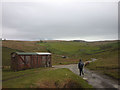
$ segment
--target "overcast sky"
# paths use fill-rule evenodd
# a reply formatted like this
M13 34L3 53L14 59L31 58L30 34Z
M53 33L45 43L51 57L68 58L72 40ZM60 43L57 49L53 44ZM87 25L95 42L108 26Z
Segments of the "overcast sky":
M77 39L90 41L99 40L113 40L118 39L118 3L116 2L83 2L71 0L69 3L69 0L65 2L61 1L57 2L47 2L43 0L42 2L6 2L2 3L2 31L2 38L18 40L38 40L42 39L49 40L70 40Z

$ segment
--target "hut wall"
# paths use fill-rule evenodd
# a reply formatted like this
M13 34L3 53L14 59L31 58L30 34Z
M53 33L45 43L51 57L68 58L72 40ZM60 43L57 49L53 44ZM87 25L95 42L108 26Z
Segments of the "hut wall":
M15 71L18 70L18 59L17 55L13 56L11 54L11 69Z
M51 63L51 55L17 55L14 57L13 58L11 54L11 69L15 71L16 70L20 70L32 68L45 67L51 67L52 66Z

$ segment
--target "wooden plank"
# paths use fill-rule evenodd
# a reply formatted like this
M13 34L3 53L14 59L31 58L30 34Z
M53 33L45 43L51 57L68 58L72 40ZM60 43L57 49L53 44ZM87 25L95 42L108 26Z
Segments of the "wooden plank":
M52 67L52 63L51 56L50 54L50 67Z
M23 61L24 65L28 66L25 60L25 55L24 57L24 61L20 55L17 56Z
M42 56L40 56L40 68L42 65Z
M38 54L37 57L37 67L39 67L38 60Z
M31 57L30 62L30 66L32 69L32 55L29 57Z

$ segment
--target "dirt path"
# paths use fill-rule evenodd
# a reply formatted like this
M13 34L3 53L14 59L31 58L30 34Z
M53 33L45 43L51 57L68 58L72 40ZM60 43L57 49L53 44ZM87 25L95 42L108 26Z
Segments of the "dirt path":
M80 76L84 79L95 88L116 88L120 87L120 85L118 85L118 82L114 80L107 76L103 75L97 73L92 71L85 68L84 70L84 74L86 75L82 76ZM79 71L77 65L78 64L73 64L69 65L56 65L52 67L59 68L68 68L69 69L74 73L78 75L79 75Z

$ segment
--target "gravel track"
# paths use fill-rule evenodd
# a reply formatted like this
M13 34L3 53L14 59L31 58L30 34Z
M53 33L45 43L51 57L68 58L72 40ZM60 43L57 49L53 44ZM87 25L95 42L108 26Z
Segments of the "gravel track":
M111 78L105 75L103 75L99 73L89 70L85 68L84 69L84 76L80 76L85 80L91 85L95 88L99 88L97 89L101 88L105 89L110 88L114 88L118 89L118 86L120 89L120 85L118 85L118 81ZM57 68L68 68L69 69L74 73L78 75L79 75L79 71L78 66L77 64L72 64L68 65L56 65L52 67Z

